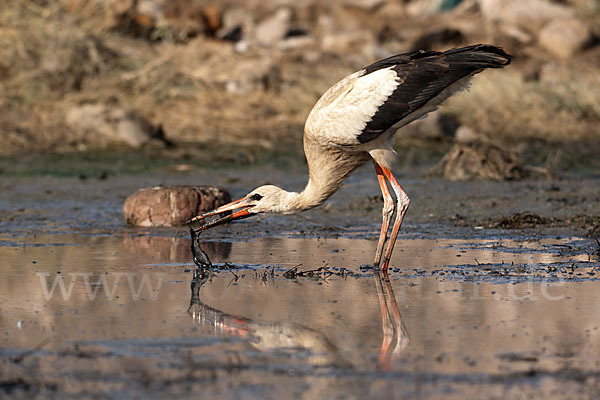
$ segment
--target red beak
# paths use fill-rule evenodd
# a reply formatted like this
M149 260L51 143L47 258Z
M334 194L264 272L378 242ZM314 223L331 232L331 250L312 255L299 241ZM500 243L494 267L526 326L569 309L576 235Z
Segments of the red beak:
M221 224L231 221L246 218L252 215L248 210L255 205L249 204L247 198L241 198L241 199L231 202L216 209L191 219L187 223L191 228L193 223L198 223L200 227L193 228L195 232L200 232Z

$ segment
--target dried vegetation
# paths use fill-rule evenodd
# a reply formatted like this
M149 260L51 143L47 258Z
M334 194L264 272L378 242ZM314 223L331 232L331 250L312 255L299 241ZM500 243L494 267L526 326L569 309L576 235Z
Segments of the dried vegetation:
M308 112L321 93L336 80L374 60L390 54L420 48L442 49L477 42L490 42L503 46L518 57L508 70L486 72L475 79L470 94L453 98L441 111L472 130L480 139L491 138L496 142L531 140L558 142L580 141L595 142L600 135L600 79L597 72L600 62L598 6L593 1L535 2L551 8L525 19L510 14L510 0L498 15L485 0L446 2L421 0L360 2L341 0L325 4L308 0L289 5L282 2L245 2L232 0L216 3L187 0L170 1L5 0L0 10L0 155L24 152L78 150L116 145L113 137L98 134L93 127L84 132L81 124L70 124L66 117L75 108L92 103L109 109L105 115L117 112L162 128L166 140L174 143L219 144L273 148L281 146L301 148L302 125ZM568 52L553 50L551 41L537 39L544 26L561 20L560 15L586 32L586 43L573 43ZM408 128L403 137L410 141L419 129ZM155 134L149 131L147 143L157 143ZM517 12L522 17L527 8L517 8Z

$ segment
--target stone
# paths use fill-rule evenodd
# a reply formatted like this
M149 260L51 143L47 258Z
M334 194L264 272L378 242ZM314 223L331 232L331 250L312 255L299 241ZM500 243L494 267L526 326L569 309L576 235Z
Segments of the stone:
M482 137L477 132L468 126L464 125L460 125L456 130L455 134L455 138L456 142L463 143L471 143L479 141Z
M591 40L591 32L587 25L580 20L573 18L567 19L560 19L552 21L545 25L539 33L538 39L539 45L545 49L550 53L560 59L565 60L584 48L587 43Z
M533 35L527 32L524 28L513 25L508 24L504 24L500 26L500 30L504 35L517 41L521 43L527 44L533 42Z
M364 10L373 11L381 7L389 1L385 0L343 0L342 2L345 6L349 6L359 8Z
M211 78L213 82L224 83L226 92L234 93L242 95L251 93L264 88L265 82L268 77L276 67L273 63L273 60L267 57L255 58L248 57L227 69L215 73Z
M197 215L214 209L230 202L231 198L230 194L224 189L212 186L172 186L168 187L158 186L159 187L145 188L141 189L129 196L125 201L123 208L124 217L126 222L131 225L145 227L170 226L182 226L189 220Z
M322 39L321 46L324 52L335 54L344 55L358 51L364 47L375 42L375 39L370 31L353 31L351 32L346 32L326 34Z
M165 18L164 11L164 5L161 1L153 0L139 0L134 3L135 12L138 14L144 15L153 21L160 20ZM118 1L115 3L119 3Z
M228 8L223 11L221 27L216 33L216 37L220 39L235 42L240 42L245 36L249 32L253 31L254 27L254 22L251 15L244 8Z
M254 34L254 38L259 45L266 46L273 46L285 38L290 28L290 23L292 14L290 9L286 8L282 8L274 12L276 13L256 25Z
M441 10L442 0L413 0L406 5L406 10L409 15L415 17L437 15Z
M65 118L66 125L74 131L80 139L93 145L103 146L113 144L125 144L137 148L149 142L157 135L158 129L144 118L133 111L111 106L100 104L85 104L87 105L75 106L67 111Z
M205 5L202 10L202 14L206 23L206 27L209 32L213 35L222 27L222 8L217 4L211 3Z
M566 6L545 0L478 0L479 7L484 18L489 21L498 22L502 24L517 26L524 28L531 32L537 32L544 24L557 19L571 18L574 14L572 9Z

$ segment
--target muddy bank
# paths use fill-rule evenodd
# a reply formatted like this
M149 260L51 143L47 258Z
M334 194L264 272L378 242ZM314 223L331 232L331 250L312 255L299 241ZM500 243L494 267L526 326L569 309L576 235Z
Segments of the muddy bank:
M0 199L0 223L4 233L33 233L51 231L96 230L107 233L126 230L121 212L124 199L139 188L163 185L217 185L229 190L233 198L239 198L258 186L269 183L279 185L290 190L301 190L306 182L306 172L302 156L285 154L267 155L255 160L253 168L228 160L217 161L200 157L164 157L159 159L116 153L112 158L91 155L75 161L68 156L50 156L42 161L0 160L3 171L0 185L3 195ZM600 195L598 178L592 173L565 173L561 179L549 180L541 179L503 182L487 181L452 182L437 178L423 179L429 163L407 167L397 166L398 175L412 201L403 229L405 235L456 235L458 231L476 235L487 229L500 233L514 229L524 229L531 233L567 232L584 235L598 225L600 213ZM344 187L323 206L295 216L263 216L212 230L210 236L217 238L230 238L240 235L257 236L306 235L369 237L379 229L381 208L381 194L371 167L366 165L349 178ZM175 230L177 235L186 236L187 230ZM431 156L421 154L424 160L431 160Z

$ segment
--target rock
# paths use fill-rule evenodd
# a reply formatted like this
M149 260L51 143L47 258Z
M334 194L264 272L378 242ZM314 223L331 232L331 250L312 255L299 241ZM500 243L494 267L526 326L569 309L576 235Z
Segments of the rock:
M165 8L163 3L161 1L153 0L138 0L134 2L134 8L136 13L138 14L147 16L150 20L160 20L165 18L164 11ZM120 1L116 1L115 3L120 3ZM127 0L130 2L132 0Z
M591 34L590 30L585 23L580 20L573 18L567 19L560 19L552 21L545 25L539 33L538 40L541 47L542 47L558 58L565 60L583 48L591 39Z
M460 125L456 130L455 135L455 140L460 143L472 143L480 140L480 135L476 131L469 127L464 125Z
M369 45L375 42L375 39L371 31L353 31L351 32L346 32L326 34L322 39L321 48L326 52L336 54L345 55L348 53L353 53L359 51L364 47Z
M304 48L308 49L314 45L316 41L314 37L308 36L294 36L289 38L279 43L279 48L283 50L287 50Z
M428 172L427 176L441 176L446 179L456 181L460 180L481 179L506 180L521 179L525 176L524 168L519 163L516 158L509 152L495 145L478 142L480 143L460 144L454 145L448 153Z
M254 34L254 38L258 44L269 47L274 45L285 38L290 28L290 23L292 14L290 9L286 8L281 8L274 13L274 14L258 24L256 26Z
M264 89L265 81L272 71L276 67L271 59L266 57L256 58L249 57L233 65L229 68L218 71L210 77L213 82L224 83L226 92L241 94L249 94L256 90Z
M443 0L413 0L406 5L406 10L409 15L416 17L436 15L443 11Z
M231 201L231 196L226 190L211 186L180 186L143 188L128 197L125 201L123 209L124 217L128 224L145 227L158 226L179 226L184 224L190 219L197 215L214 209Z
M493 32L514 40L522 44L530 44L536 40L541 29L548 24L560 20L571 19L575 17L574 9L572 7L547 0L475 0L479 6L480 11L485 20L493 25L486 27L489 33Z
M216 33L216 37L226 41L238 42L242 40L246 34L254 29L254 22L251 15L243 8L228 8L223 11L222 22L221 28Z
M373 11L387 3L387 0L343 0L342 2L345 6L349 6L358 8L370 11Z
M514 25L506 24L500 27L500 31L506 36L515 40L521 43L525 43L526 44L531 43L533 39L533 35L527 32L522 28Z
M487 20L503 24L517 26L524 28L532 32L537 32L545 24L556 19L561 19L573 17L573 11L571 8L545 0L478 0L479 6L482 14Z
M137 148L148 142L157 135L158 130L154 127L145 119L133 111L129 111L121 108L108 106L101 104L88 104L80 106L75 106L67 111L65 119L67 126L74 130L81 139L94 145L125 144Z
M396 19L404 18L406 16L406 12L404 4L399 2L393 1L389 2L389 1L384 4L376 9L377 17Z
M204 6L202 10L202 14L204 18L206 25L207 30L211 35L215 35L215 34L222 26L222 8L217 4L211 3Z

